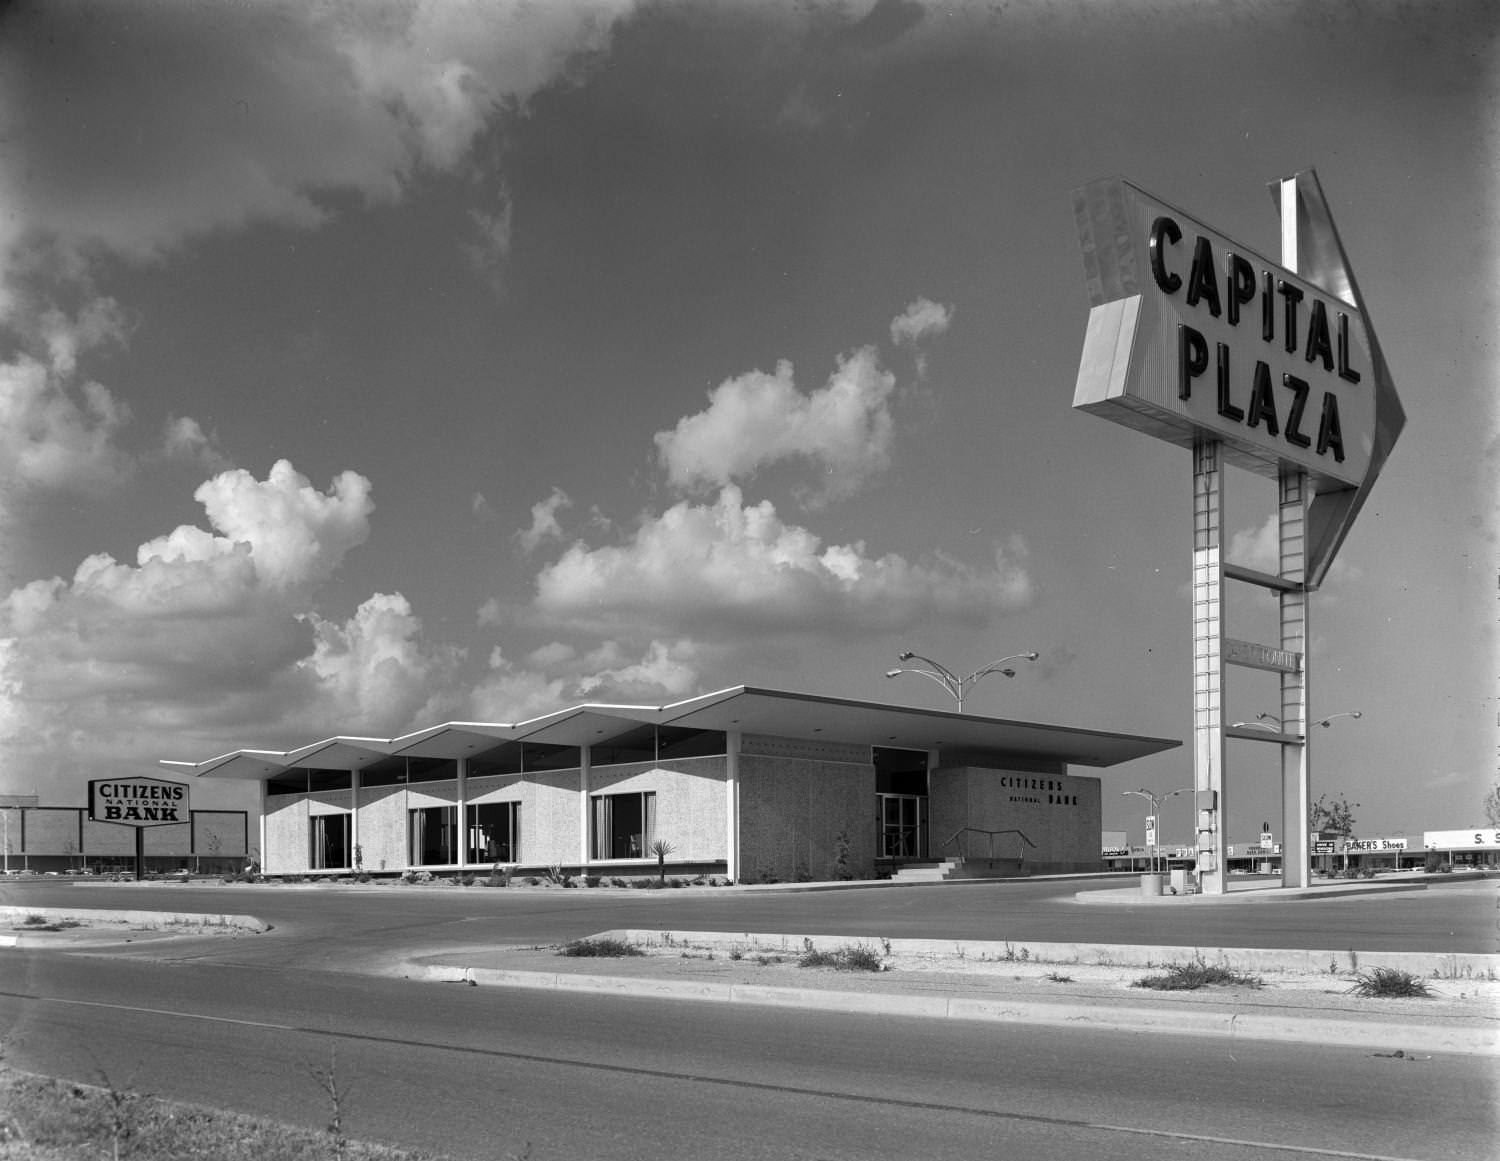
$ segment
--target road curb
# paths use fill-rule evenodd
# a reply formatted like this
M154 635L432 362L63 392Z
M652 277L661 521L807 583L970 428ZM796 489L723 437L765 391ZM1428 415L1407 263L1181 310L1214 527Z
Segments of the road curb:
M1492 1031L1480 1028L1246 1013L1228 1010L1069 1004L966 997L857 992L804 988L482 968L412 962L404 966L407 978L468 985L583 992L623 996L923 1018L1057 1026L1345 1046L1390 1051L1500 1056L1500 1041Z
M1281 970L1313 975L1353 974L1376 967L1407 971L1417 976L1451 980L1494 979L1500 975L1500 955L1465 953L1285 949L992 940L890 939L840 935L800 935L659 930L623 928L599 933L598 938L614 938L645 947L687 947L726 952L796 954L812 949L867 948L887 955L997 963L1031 963L1153 968L1175 963L1201 962L1249 971Z
M221 913L180 913L138 910L123 910L25 906L0 906L0 924L14 924L32 916L39 916L50 922L67 919L116 928L129 927L157 930L179 929L181 934L187 935L204 928L224 927L259 933L270 929L270 925L253 916ZM17 932L0 937L0 946L21 946L21 939L27 932Z

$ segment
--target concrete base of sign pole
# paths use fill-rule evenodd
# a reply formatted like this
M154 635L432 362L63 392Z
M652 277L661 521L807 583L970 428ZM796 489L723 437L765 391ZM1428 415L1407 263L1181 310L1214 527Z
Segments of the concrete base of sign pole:
M1143 896L1163 896L1165 875L1158 873L1145 873L1140 876L1140 889Z

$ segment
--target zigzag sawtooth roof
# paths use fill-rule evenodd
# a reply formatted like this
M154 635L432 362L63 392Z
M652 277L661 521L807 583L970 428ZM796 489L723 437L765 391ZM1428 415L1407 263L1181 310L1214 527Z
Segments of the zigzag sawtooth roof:
M297 767L353 770L387 756L458 758L513 741L579 746L605 744L646 724L726 732L731 730L801 740L922 750L932 749L1105 768L1181 746L1180 740L1006 719L745 686L737 686L662 706L583 704L516 723L449 722L390 739L336 736L289 751L242 749L200 762L161 759L161 767L200 777L263 780Z

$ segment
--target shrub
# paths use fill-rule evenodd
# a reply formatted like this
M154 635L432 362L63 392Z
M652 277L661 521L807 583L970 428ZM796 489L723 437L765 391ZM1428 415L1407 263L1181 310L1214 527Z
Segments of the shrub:
M610 886L617 888L628 888L631 884L625 879L618 877L614 877L609 880Z
M850 863L851 844L846 829L835 835L833 842L833 855L828 868L830 878L837 881L848 881L854 879L855 875Z
M1142 978L1133 982L1130 986L1162 990L1193 990L1212 985L1224 986L1235 985L1257 988L1262 986L1261 979L1221 965L1207 965L1200 960L1192 963L1168 965L1167 974Z
M1351 991L1357 995L1380 998L1430 997L1431 993L1428 982L1404 970L1376 966L1369 971L1359 973Z
M533 875L534 876L527 876L523 881L530 886L539 886L542 880L538 877Z
M597 875L586 875L584 878L585 885L589 888L597 888L602 884L603 880L601 876Z
M798 960L798 967L828 967L843 971L862 971L877 972L883 970L882 958L872 949L861 946L840 948L833 951L821 951L809 948Z
M492 873L483 880L484 885L490 887L503 888L509 886L509 876L505 874L500 874Z
M645 954L642 949L626 940L613 937L600 937L576 940L560 948L557 954L569 957L624 957L641 956Z

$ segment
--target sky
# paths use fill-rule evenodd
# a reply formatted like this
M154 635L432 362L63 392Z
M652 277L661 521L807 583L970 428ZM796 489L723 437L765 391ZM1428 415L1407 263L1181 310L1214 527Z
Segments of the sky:
M969 713L1184 740L1182 748L1103 773L1104 826L1142 840L1145 801L1122 791L1191 786L1191 455L1070 407L1088 309L1070 191L1116 173L1265 255L1280 252L1272 179L1316 168L1409 421L1311 609L1311 714L1347 714L1310 738L1313 791L1348 798L1363 836L1475 826L1497 774L1496 197L1500 10L1487 0L1391 2L1027 0L993 3L556 0L311 2L62 0L4 5L0 39L0 790L82 805L84 779L249 748L286 749L337 734L389 737L449 720L517 721L584 701L660 704L739 684L952 709L935 682L884 675L908 648L964 673L1031 649L1041 656L975 687ZM1251 839L1279 812L1274 746L1229 743L1229 837ZM1229 560L1274 569L1273 485L1236 471L1226 480ZM1233 585L1227 631L1275 645L1274 602ZM1232 671L1226 715L1238 721L1278 707L1274 676ZM1183 796L1164 812L1163 843L1188 841L1191 809ZM193 805L236 804L242 789L203 785Z

